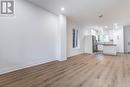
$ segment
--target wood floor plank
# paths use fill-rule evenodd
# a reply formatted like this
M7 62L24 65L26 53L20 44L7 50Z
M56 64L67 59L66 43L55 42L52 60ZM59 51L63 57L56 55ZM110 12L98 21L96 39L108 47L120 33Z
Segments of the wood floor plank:
M83 54L75 56L74 56L65 61L62 62L56 61L40 65L16 71L2 75L0 75L0 87L130 87L130 54L120 54L117 56L113 56L98 54L89 55L87 54Z

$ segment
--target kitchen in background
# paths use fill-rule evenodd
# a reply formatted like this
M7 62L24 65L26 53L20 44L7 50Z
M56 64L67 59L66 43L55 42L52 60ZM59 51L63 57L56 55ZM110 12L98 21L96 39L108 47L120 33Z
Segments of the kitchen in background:
M84 32L85 36L85 53L87 53L87 52L89 53L93 52L92 53L96 52L105 53L103 54L117 55L117 52L122 53L124 52L124 42L123 27L121 26L117 26L116 24L116 27L111 26L113 27L104 26L106 27L90 27L90 28L85 30ZM90 36L94 37L96 38L92 40L94 40L93 42L95 43L92 43L92 48L90 49L93 49L91 52L88 52L89 50L88 51L86 47L91 47L87 44L90 42L89 39L87 41L87 37L89 37Z

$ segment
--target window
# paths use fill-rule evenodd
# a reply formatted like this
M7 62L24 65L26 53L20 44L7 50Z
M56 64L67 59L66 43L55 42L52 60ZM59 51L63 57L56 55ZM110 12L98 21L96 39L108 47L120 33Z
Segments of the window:
M105 42L109 42L109 36L107 35L99 35L98 37L98 41L102 43Z
M74 29L73 30L73 48L77 48L79 46L78 41L79 41L78 38L78 30Z

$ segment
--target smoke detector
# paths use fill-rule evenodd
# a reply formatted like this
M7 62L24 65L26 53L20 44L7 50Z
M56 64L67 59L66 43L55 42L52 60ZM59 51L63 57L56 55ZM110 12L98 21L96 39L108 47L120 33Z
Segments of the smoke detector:
M105 15L102 14L97 17L101 18Z

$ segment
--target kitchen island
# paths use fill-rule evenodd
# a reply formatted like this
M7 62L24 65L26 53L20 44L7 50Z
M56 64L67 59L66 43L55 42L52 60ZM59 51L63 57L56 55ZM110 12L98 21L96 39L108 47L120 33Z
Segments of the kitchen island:
M117 45L113 44L103 44L103 54L113 55L117 55Z

